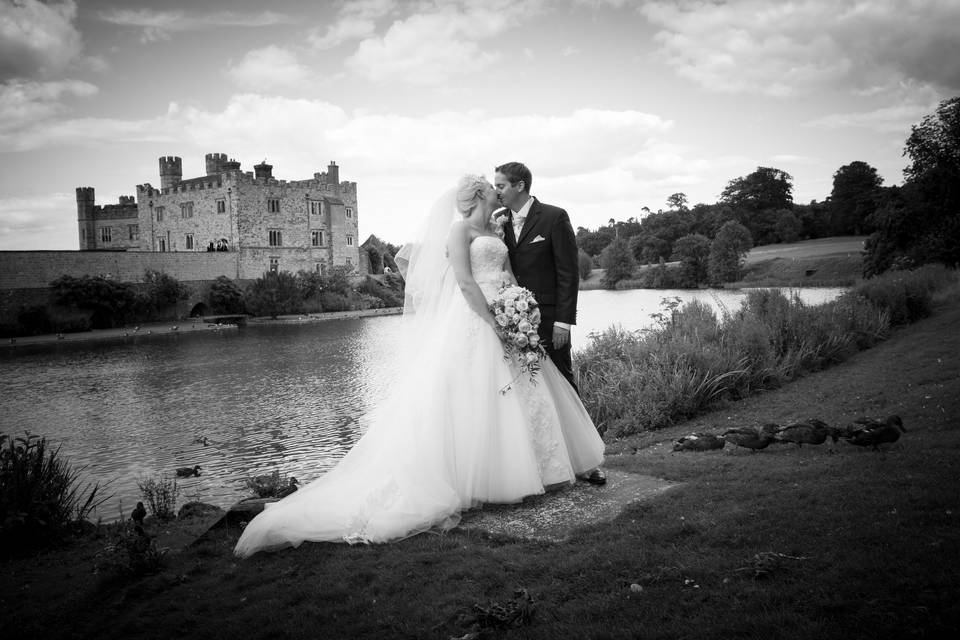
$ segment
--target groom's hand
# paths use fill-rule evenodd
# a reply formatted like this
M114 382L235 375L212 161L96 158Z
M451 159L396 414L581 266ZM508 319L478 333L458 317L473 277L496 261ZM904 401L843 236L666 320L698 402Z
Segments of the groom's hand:
M561 349L570 343L570 330L566 328L555 325L553 329L552 341L554 349Z

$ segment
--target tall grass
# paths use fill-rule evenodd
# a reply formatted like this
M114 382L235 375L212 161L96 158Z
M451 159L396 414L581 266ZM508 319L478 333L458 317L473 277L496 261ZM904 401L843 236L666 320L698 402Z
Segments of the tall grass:
M842 360L885 339L892 326L912 322L932 313L936 292L958 287L958 272L932 265L910 272L893 272L859 283L832 303L808 307L797 297L774 290L750 291L737 311L725 310L721 318L706 304L695 300L679 308L674 300L664 300L664 311L653 316L658 323L653 329L633 332L613 328L595 336L589 346L577 354L580 387L585 406L600 429L616 437L665 427L708 410L723 400L735 399L765 390Z
M69 525L84 520L111 496L104 493L104 486L99 483L85 483L81 481L82 467L74 467L60 455L60 449L50 449L46 439L28 434L16 437L0 434L0 540L5 553L27 550L55 538L68 529Z

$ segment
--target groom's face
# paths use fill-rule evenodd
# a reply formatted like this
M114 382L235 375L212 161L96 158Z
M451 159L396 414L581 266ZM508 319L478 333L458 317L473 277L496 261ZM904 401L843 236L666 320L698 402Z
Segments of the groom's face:
M523 181L518 181L516 185L512 185L504 174L497 172L495 175L494 185L496 189L500 203L514 211L518 210L523 203L524 199L525 185Z

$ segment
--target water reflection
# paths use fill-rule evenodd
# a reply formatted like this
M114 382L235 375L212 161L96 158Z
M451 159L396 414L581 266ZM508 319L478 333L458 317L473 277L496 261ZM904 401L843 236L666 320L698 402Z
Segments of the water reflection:
M9 434L28 430L62 446L62 453L94 479L110 482L115 498L98 514L108 521L129 512L139 498L137 478L200 464L201 477L177 480L182 491L180 502L198 499L225 507L245 495L242 478L278 471L308 483L334 465L364 432L369 410L402 369L394 360L401 319L393 315L374 318L281 326L254 326L234 331L138 336L111 343L62 343L35 349L20 348L0 350L0 429ZM573 347L585 347L588 334L618 323L630 330L648 326L663 297L678 294L685 300L698 297L718 307L738 308L742 292L638 291L583 291ZM810 303L832 299L841 290L798 290Z

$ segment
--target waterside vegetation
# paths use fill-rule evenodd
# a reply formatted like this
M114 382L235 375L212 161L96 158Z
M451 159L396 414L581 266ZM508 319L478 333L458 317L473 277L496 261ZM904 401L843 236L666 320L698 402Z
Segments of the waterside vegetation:
M615 327L594 336L589 346L576 354L581 392L587 410L608 438L662 428L694 416L727 401L775 388L786 382L841 361L886 339L892 327L913 322L930 314L937 296L960 294L958 271L932 264L913 271L894 271L860 282L833 302L813 307L777 290L749 291L739 310L726 310L720 318L708 305L695 301L680 306L678 297L665 299L663 311L655 316L658 324L651 330L629 332Z

